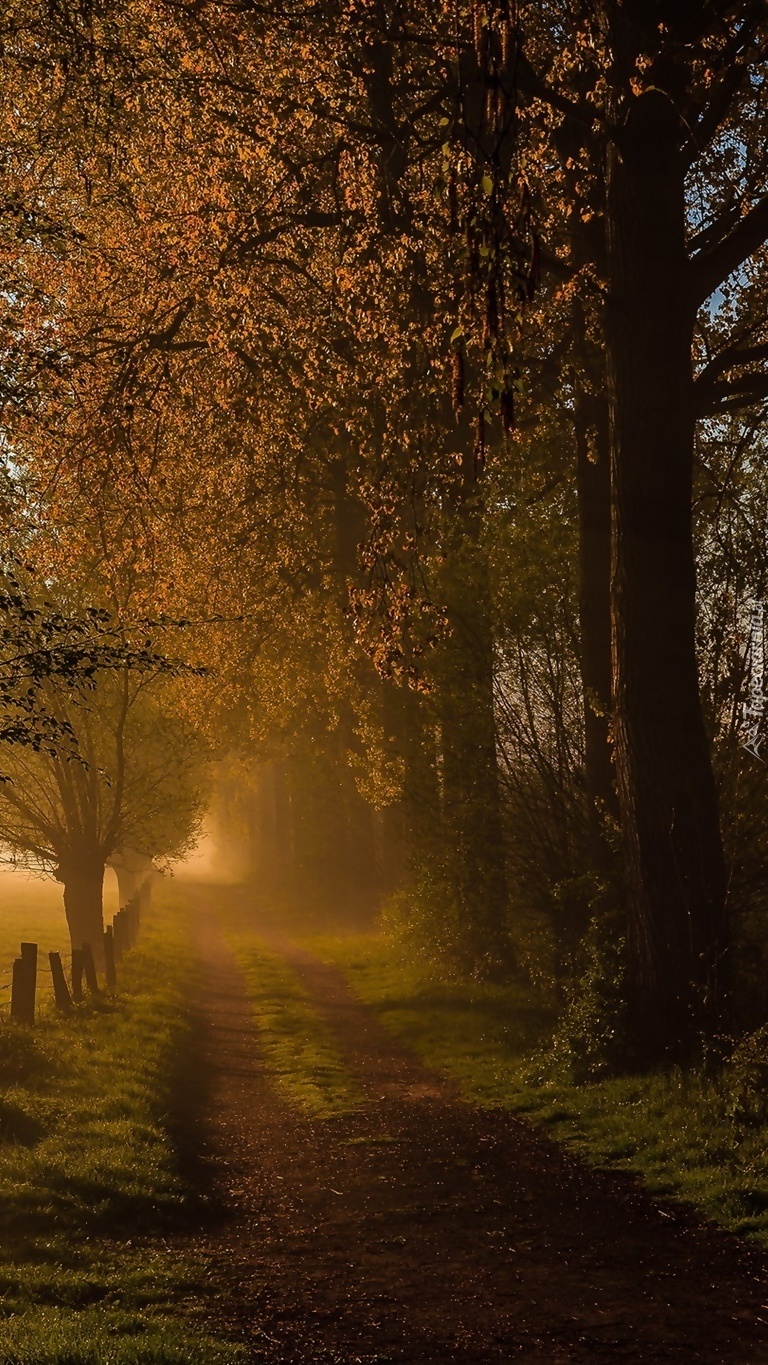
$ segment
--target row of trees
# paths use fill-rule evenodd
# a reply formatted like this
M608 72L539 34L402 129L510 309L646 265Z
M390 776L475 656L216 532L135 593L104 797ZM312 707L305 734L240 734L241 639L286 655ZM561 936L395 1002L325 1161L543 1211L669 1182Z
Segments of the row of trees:
M561 973L596 923L612 962L624 941L627 1048L648 1062L683 1056L725 1025L737 918L759 904L762 773L739 749L738 716L746 670L744 612L764 588L762 412L766 383L765 270L768 211L764 89L768 25L758 0L683 8L669 0L590 0L574 5L472 0L447 8L408 3L107 5L91 13L16 0L6 21L6 426L14 455L54 529L37 553L60 570L81 559L98 524L104 590L130 577L135 602L204 620L194 640L217 673L203 707L225 739L263 765L252 823L306 855L308 825L322 831L320 788L345 812L333 834L388 886L407 878L399 903L410 928L471 971L507 970L525 959L531 920Z

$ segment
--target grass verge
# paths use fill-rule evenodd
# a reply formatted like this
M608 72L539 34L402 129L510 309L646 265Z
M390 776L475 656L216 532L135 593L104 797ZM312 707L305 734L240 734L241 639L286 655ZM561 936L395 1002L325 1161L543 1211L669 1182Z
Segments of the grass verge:
M66 1021L45 1010L36 1029L0 1024L0 1360L5 1365L151 1365L217 1365L243 1358L236 1348L201 1331L199 1292L203 1268L167 1240L181 1225L187 1198L172 1140L174 1075L191 1033L187 1003L193 992L195 967L180 909L169 904L144 927L141 943L122 964L117 998L81 1008Z
M343 970L354 993L374 1008L385 1025L418 1053L428 1065L454 1078L466 1098L486 1105L501 1106L524 1115L594 1164L638 1172L654 1194L688 1201L706 1216L768 1248L768 1122L758 1106L743 1103L744 1077L727 1068L719 1079L679 1071L575 1085L556 1066L549 1047L554 1023L554 1009L521 988L440 981L431 971L408 962L386 939L368 936L355 938L312 938L306 945ZM765 1075L750 1078L762 1091L765 1109Z

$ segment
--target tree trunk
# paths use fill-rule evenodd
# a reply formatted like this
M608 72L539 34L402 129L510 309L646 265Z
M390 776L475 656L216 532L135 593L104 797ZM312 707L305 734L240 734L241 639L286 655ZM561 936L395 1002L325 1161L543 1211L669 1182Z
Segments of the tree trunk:
M487 566L479 549L471 557L462 555L453 567L447 593L452 629L440 663L439 695L443 757L443 815L449 862L453 869L467 965L476 970L493 968L508 960L508 889L498 764L494 691L494 664Z
M587 382L577 385L574 405L579 521L579 590L580 662L584 700L585 776L590 863L597 873L610 872L613 862L606 834L606 822L618 814L610 737L612 705L611 616L611 501L609 413L607 397L598 374L587 364Z
M444 839L437 769L434 717L429 706L421 695L400 684L385 682L383 695L385 732L390 753L402 761L402 792L400 801L391 808L387 818L395 846L392 854L393 868L385 875L392 881L392 888L423 867L441 851Z
M62 863L58 871L59 878L63 883L64 906L72 948L80 948L90 943L96 962L101 962L103 953L103 890L104 864L103 860L82 858Z
M681 140L674 100L654 89L634 98L608 158L608 350L610 381L614 551L612 592L616 767L628 880L629 944L634 1025L639 1052L647 1062L684 1056L700 1034L715 1028L723 992L726 882L715 785L700 704L695 645L695 580L691 503L694 432L692 341L695 312L689 289L689 264L685 248L684 169L677 149Z

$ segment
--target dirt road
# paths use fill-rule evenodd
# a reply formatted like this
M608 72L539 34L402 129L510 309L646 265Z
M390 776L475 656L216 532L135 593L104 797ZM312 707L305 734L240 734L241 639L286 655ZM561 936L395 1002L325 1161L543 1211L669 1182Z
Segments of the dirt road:
M190 891L205 974L199 1034L188 1080L196 1111L195 1150L187 1153L220 1209L195 1236L207 1261L211 1323L246 1340L253 1362L514 1362L695 1361L758 1365L768 1358L768 1260L683 1211L654 1205L628 1177L591 1172L521 1120L465 1103L397 1046L368 1009L352 998L338 972L289 945L281 945L331 1027L366 1095L367 1104L349 1117L311 1121L279 1101L260 1060L258 1039L240 973L217 928L210 892Z

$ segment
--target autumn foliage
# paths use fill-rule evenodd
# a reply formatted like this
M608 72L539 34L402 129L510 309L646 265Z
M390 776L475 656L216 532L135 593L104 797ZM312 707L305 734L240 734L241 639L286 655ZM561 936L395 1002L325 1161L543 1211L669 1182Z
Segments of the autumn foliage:
M733 983L746 943L762 943L762 870L754 819L765 803L761 772L739 746L749 602L765 590L761 524L768 174L764 86L768 28L762 3L691 7L610 0L568 7L490 0L448 6L363 0L262 6L133 0L86 9L15 2L4 11L2 421L11 488L7 520L39 573L61 584L75 571L110 611L188 619L182 649L209 672L178 686L179 705L236 776L238 822L249 832L254 875L297 890L321 884L353 899L375 885L393 924L418 948L471 973L534 972L565 981L606 972L615 986L593 997L621 1002L623 1056L642 1063L685 1057L734 1026Z

